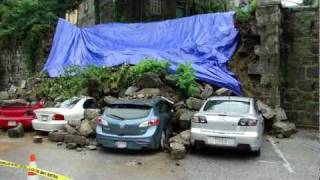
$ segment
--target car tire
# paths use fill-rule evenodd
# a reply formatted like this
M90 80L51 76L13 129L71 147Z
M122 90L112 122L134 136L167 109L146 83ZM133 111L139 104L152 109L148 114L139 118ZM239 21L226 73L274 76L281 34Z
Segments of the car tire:
M254 157L259 157L261 154L261 150L260 149L256 151L253 151L251 152Z

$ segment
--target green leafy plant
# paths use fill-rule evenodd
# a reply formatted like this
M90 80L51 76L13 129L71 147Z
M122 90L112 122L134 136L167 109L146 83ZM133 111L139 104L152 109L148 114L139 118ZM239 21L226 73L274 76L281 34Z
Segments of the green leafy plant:
M192 67L191 63L186 63L184 64L180 64L177 69L175 75L178 81L178 86L182 94L186 96L193 96L196 90L195 72L194 69Z
M132 67L132 72L133 70L134 75L138 76L142 75L147 72L153 72L161 74L159 73L165 73L168 71L169 65L170 65L168 61L159 60L153 59L147 59L143 60L139 63L136 65Z
M254 17L254 13L256 10L256 6L257 4L256 0L253 0L249 1L249 6L247 10L243 10L245 9L242 7L240 7L236 8L236 21L240 23L244 23L249 21L250 19Z

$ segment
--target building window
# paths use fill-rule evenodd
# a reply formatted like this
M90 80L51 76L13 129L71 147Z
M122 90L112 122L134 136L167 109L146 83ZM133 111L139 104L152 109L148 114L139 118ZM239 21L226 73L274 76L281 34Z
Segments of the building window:
M161 13L161 0L150 0L150 10L152 14L160 15Z

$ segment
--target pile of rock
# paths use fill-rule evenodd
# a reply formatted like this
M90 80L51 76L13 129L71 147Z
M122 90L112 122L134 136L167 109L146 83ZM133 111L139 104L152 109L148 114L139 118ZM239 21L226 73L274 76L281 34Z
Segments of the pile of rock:
M269 121L272 126L271 129L271 133L277 137L280 138L289 137L293 134L297 132L297 130L295 124L289 121L288 120L285 112L281 107L277 107L273 109L267 105L261 102L262 101L257 101L257 104L259 109L266 121Z
M48 137L50 141L55 142L57 142L59 146L60 145L65 144L66 148L69 149L75 149L78 151L82 151L84 147L85 147L90 150L94 150L97 148L97 144L95 140L95 134L96 124L95 120L98 115L99 117L100 111L100 109L86 109L84 112L84 117L85 119L80 122L76 121L69 121L69 123L65 125L64 129L62 130L57 131L49 133Z

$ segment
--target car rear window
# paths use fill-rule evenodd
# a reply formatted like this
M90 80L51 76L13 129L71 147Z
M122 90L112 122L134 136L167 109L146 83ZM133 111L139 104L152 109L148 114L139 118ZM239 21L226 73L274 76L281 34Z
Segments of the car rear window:
M59 105L59 108L66 108L70 109L74 107L80 100L79 98L72 98L74 99L69 99L63 102Z
M104 115L114 118L119 119L125 120L123 119L137 119L145 117L150 113L152 107L144 105L126 104L112 104L110 105L109 105L105 108Z
M250 108L250 104L249 102L239 101L221 100L212 100L207 102L203 110L217 113L249 113Z

